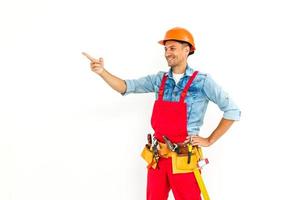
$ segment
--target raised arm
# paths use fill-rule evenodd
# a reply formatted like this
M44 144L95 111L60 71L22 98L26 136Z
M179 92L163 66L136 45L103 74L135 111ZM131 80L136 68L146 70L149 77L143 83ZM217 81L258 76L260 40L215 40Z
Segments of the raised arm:
M84 52L82 54L87 57L90 61L90 66L92 71L99 75L110 87L120 93L125 93L127 88L125 81L115 76L107 71L104 67L104 63L103 58L99 58L99 59L94 58L88 54Z

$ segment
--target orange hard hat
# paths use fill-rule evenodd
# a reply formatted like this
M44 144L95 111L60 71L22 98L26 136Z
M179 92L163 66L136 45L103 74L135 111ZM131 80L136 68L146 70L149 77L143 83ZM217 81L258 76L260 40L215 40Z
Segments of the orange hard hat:
M160 44L164 45L166 41L171 40L186 42L186 43L190 44L191 48L190 53L192 53L196 50L194 40L192 34L187 30L183 28L179 27L175 27L167 31L165 35L164 39L159 41Z

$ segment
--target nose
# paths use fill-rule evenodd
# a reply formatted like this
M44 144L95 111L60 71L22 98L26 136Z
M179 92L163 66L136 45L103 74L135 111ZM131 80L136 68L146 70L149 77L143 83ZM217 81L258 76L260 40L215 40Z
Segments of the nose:
M165 56L167 57L171 55L171 51L167 49L165 51Z

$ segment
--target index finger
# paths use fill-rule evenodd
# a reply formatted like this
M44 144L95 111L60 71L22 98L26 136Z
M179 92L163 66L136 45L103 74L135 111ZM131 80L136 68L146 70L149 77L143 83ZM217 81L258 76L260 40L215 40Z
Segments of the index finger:
M97 60L88 54L84 52L81 53L89 59L89 60L93 62Z

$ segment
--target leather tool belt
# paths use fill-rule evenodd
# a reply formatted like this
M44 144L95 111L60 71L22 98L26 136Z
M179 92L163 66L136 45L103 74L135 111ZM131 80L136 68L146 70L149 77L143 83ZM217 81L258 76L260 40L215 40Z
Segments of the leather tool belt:
M192 147L190 158L190 162L188 162L188 155L189 151L187 145L182 143L174 144L172 145L176 146L176 149L170 149L167 143L158 142L155 139L151 147L149 144L145 145L145 146L141 154L141 157L147 162L148 166L148 168L152 167L154 170L157 166L157 165L159 158L167 158L171 157L172 159L172 163L173 173L183 173L192 172L194 168L198 168L198 161L199 161L204 158L203 157L202 150L201 148L196 146Z

